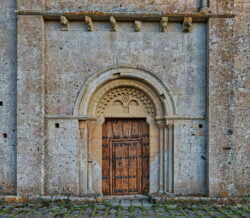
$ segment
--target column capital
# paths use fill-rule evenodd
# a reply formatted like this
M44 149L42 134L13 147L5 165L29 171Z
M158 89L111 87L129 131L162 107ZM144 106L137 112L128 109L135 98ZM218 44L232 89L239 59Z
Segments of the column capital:
M159 128L164 128L165 124L165 123L164 119L158 119L160 120L156 120L156 122Z
M165 120L165 124L168 126L169 125L174 125L174 120Z

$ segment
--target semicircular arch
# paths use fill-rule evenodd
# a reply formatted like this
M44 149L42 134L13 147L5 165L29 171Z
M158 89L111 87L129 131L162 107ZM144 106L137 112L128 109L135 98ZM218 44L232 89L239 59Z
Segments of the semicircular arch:
M100 73L95 74L88 79L84 84L79 94L74 107L73 115L77 116L81 116L90 117L95 116L95 113L90 112L89 108L96 109L97 105L104 93L106 93L112 89L122 87L132 87L137 89L146 94L153 103L155 107L156 115L157 117L162 118L165 116L172 116L176 114L176 107L173 95L169 88L165 86L165 84L152 73L143 69L128 67L124 67L119 67L110 68Z

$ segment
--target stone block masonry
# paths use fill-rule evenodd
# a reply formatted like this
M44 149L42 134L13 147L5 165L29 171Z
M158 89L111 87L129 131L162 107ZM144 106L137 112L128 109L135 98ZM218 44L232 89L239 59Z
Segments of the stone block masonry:
M102 143L102 126L106 119L116 118L123 119L143 118L149 126L149 166L143 166L149 168L149 192L179 195L204 195L225 197L229 196L248 195L250 191L250 76L249 72L250 40L250 2L246 0L223 1L191 0L166 1L156 0L149 1L77 0L47 0L27 1L2 0L0 7L0 195L35 196L71 195L78 196L102 194ZM111 189L113 180L109 182Z
M14 0L2 0L0 6L0 194L16 194L16 144L17 146L16 137L16 20L15 9L16 5Z
M41 195L43 190L43 167L44 135L44 111L43 107L44 95L44 45L44 36L43 32L44 26L44 22L43 17L39 16L32 17L30 16L18 16L18 37L17 39L18 43L17 64L18 62L17 75L17 139L18 146L17 151L17 194L34 195Z

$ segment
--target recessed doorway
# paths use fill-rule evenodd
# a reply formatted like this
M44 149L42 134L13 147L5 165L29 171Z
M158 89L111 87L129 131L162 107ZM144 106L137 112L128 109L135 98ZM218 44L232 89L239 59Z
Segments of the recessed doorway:
M149 127L145 119L106 119L102 129L102 190L104 195L119 195L142 194L148 193L149 189Z

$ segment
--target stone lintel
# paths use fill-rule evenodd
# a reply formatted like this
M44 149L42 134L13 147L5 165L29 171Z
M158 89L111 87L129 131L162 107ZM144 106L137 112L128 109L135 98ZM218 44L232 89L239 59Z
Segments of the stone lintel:
M180 13L171 13L167 12L151 13L153 12L145 13L140 13L112 12L90 11L72 11L68 12L62 11L55 11L33 10L18 10L15 12L19 15L39 15L43 16L45 20L60 20L60 17L63 16L67 17L67 19L74 21L80 21L84 20L85 16L91 17L93 21L106 21L110 22L110 17L114 17L118 21L133 21L137 20L144 21L159 21L160 23L162 17L168 17L168 22L183 22L184 17L191 17L194 22L206 22L210 18L232 18L236 15L232 13L212 13L206 12Z

